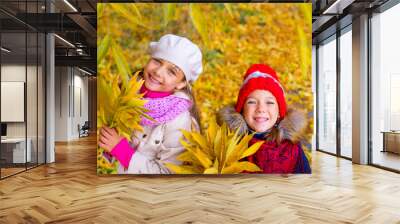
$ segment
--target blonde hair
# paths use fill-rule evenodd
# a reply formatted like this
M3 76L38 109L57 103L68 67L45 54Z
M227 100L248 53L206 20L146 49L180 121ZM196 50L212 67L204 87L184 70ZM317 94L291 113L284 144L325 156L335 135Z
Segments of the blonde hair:
M195 96L192 89L192 85L191 82L187 81L186 82L186 86L180 91L182 91L187 95L188 95L192 103L192 108L191 106L190 113L191 115L194 119L196 123L195 125L197 129L200 129L197 131L201 131L201 127L200 116L199 112L195 98Z

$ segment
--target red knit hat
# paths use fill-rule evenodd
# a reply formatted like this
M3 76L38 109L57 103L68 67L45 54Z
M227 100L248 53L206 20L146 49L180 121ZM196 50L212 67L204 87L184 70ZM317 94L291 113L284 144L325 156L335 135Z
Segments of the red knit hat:
M286 111L286 106L284 90L280 83L275 71L270 67L266 65L262 64L254 64L249 68L245 74L243 83L239 92L238 99L235 108L237 112L241 113L245 102L247 98L253 91L258 90L266 90L272 93L276 99L279 107L279 114L281 119L285 117Z

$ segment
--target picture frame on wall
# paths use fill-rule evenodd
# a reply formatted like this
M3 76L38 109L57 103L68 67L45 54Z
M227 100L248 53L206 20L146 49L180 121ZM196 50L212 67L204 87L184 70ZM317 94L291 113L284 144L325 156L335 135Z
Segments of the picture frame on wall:
M308 115L314 110L311 86L311 3L209 3L205 4L189 3L98 3L98 103L97 107L98 129L97 174L192 174L311 173L311 142L313 122Z

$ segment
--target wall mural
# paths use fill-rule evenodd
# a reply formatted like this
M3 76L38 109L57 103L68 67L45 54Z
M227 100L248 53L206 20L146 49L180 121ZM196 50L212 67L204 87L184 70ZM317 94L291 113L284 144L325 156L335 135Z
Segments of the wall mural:
M98 103L97 107L98 129L97 174L192 174L311 173L311 140L313 129L313 100L311 78L311 3L243 3L239 4L219 3L202 4L188 3L98 3Z

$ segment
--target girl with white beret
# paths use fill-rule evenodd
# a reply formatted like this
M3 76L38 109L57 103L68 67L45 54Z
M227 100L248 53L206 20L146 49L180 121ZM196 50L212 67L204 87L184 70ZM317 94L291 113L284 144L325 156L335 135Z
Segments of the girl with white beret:
M147 101L144 107L150 110L146 113L155 120L153 121L142 117L141 124L145 131L132 133L131 141L119 136L115 129L105 127L100 131L99 145L115 158L119 161L118 174L168 174L173 173L163 164L168 163L180 164L176 157L185 150L178 140L182 137L181 129L191 131L192 127L199 128L199 124L195 104L190 85L197 79L202 71L202 54L199 47L186 38L170 34L166 34L157 42L150 42L150 48L151 58L144 68L142 73L144 81L141 91Z

